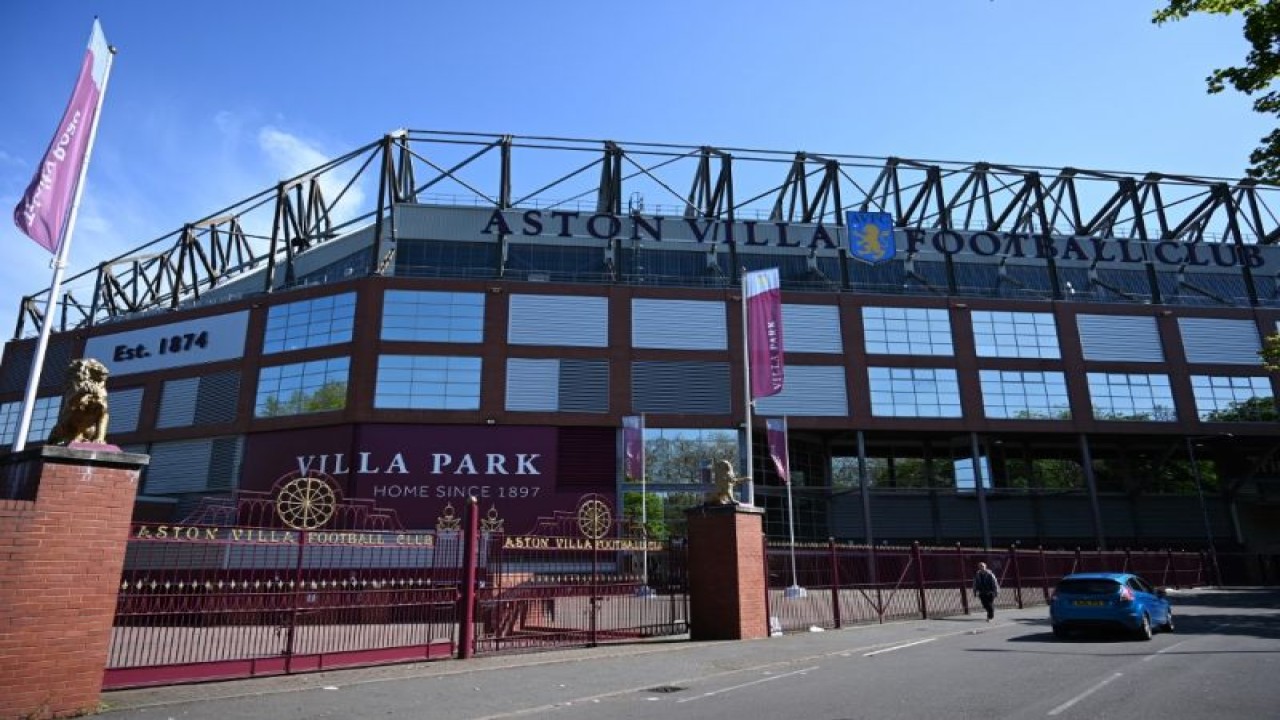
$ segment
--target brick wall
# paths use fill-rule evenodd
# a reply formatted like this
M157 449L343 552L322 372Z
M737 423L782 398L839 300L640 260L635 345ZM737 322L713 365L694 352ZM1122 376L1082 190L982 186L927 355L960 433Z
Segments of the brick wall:
M695 640L730 640L768 637L763 536L763 510L749 506L709 505L687 510L689 551L690 619L691 637Z
M78 445L70 448L46 447L5 457L0 471L35 475L39 480L34 500L0 500L0 719L59 717L97 710L137 480L147 456L122 453L108 445Z

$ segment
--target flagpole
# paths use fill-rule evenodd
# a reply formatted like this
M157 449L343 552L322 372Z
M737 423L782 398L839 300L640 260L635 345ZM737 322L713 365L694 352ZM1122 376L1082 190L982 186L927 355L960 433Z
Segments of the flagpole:
M754 468L752 446L752 423L753 405L749 348L748 303L748 274L743 267L741 285L742 335L742 350L745 421L745 445L746 451L745 470L747 480L746 505L755 506L754 480Z
M645 427L645 413L640 413L640 459L642 540L642 585L638 593L643 597L652 597L655 593L649 585L648 555L649 543L649 530L647 522L647 468L644 437Z
M792 588L798 588L796 560L793 503L790 475L790 468L788 467L788 473L786 485L788 517L789 540L791 551ZM787 416L783 415L783 443L789 443L789 432ZM787 457L789 466L789 451Z
M789 463L789 449L786 455L787 464L786 483L787 503L789 538L791 568L792 574L792 584L784 591L784 597L794 599L807 597L807 591L798 584L798 578L795 536L791 473ZM787 416L783 415L783 448L789 448L789 428Z
M116 48L109 44L102 84L99 93L99 101L91 123L85 152L81 161L75 190L54 263L54 271L42 321L41 328L31 366L16 436L11 448L12 453L24 450L30 426L45 354L51 332L51 323L68 258L90 158L93 150Z

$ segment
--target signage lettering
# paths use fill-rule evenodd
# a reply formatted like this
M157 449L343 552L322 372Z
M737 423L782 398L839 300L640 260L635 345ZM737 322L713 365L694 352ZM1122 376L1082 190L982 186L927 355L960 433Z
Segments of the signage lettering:
M1265 266L1270 257L1261 246L1226 242L1195 243L1170 240L1141 241L1133 239L942 229L898 228L899 246L909 255L975 256L981 258L1021 258L1130 264L1151 262L1161 265L1230 268L1245 266L1254 269ZM846 246L846 228L821 224L749 221L728 222L705 218L676 218L636 214L584 213L574 211L512 210L496 209L488 212L480 233L540 237L584 237L638 241L681 242L803 248L834 251Z
M132 536L137 539L176 542L215 542L298 545L302 534L298 531L245 528L169 525L138 525ZM305 539L308 545L352 546L409 546L430 548L435 546L435 535L423 533L395 533L350 531L310 531Z
M644 550L659 551L663 549L662 543L655 541L647 541L637 538L602 538L594 540L581 537L505 536L503 540L502 549L525 550L575 551L589 550L606 551L637 551Z
M380 455L366 451L360 451L356 453L357 462L355 472L360 475L395 474L410 474L410 467L422 467L428 475L479 475L496 476L519 475L542 476L538 463L542 453L468 453L457 455L446 453L432 453L429 460L419 465L411 465L402 452ZM337 475L348 474L351 470L345 453L296 456L298 471L304 476L313 472Z
M85 346L84 355L101 360L114 376L139 373L243 358L249 311L237 311L219 315L175 322L148 328L99 335L89 338Z
M542 488L535 485L439 485L435 486L425 485L406 485L386 484L388 485L373 485L371 493L373 498L462 498L475 497L481 499L491 498L500 499L511 499L534 498L538 496Z

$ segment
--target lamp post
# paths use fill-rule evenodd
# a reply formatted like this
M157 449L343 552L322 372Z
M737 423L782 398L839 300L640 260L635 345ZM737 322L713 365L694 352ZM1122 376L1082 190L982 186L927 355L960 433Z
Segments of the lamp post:
M1211 522L1203 488L1203 480L1195 451L1196 441L1221 438L1228 439L1234 437L1229 432L1217 435L1199 436L1192 436L1185 438L1186 445L1201 511L1215 583L1219 586L1223 583L1217 557Z

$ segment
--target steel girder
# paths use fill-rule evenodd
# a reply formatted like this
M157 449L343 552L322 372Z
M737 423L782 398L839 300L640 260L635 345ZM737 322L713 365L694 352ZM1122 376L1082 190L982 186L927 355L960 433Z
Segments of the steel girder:
M55 325L65 330L198 301L207 292L262 269L261 291L272 292L295 282L294 261L308 250L351 231L373 225L377 245L368 273L384 271L391 262L392 210L399 203L476 205L502 209L523 207L606 214L638 213L718 220L843 225L846 210L891 212L897 227L1031 233L1137 239L1273 244L1280 240L1280 222L1273 211L1280 189L1251 180L971 163L719 147L450 132L399 130L70 278ZM47 290L23 298L14 338L39 330Z

